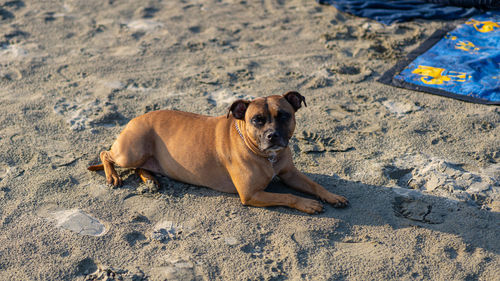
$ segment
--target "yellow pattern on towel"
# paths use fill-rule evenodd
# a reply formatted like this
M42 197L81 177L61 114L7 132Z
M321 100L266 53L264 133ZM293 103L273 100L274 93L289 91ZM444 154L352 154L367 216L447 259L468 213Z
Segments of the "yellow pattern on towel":
M422 75L420 79L423 83L427 84L431 84L438 85L451 81L456 82L465 82L471 76L464 72L448 71L447 75L444 74L446 69L429 66L420 65L411 72L415 74Z
M500 26L498 23L491 21L480 21L473 19L471 19L465 23L468 25L473 25L476 30L483 33L490 32L494 31L495 28L500 28Z

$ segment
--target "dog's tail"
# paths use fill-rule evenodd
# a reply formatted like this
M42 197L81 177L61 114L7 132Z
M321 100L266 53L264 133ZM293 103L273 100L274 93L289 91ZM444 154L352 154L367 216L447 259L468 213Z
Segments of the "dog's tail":
M100 165L93 165L88 167L87 169L90 171L96 171L103 170L104 168L103 164L98 164Z

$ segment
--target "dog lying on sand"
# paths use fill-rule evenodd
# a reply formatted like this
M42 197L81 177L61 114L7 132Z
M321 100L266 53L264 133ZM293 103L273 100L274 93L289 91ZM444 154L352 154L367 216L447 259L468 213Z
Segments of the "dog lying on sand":
M348 205L348 201L345 197L331 193L296 169L288 143L295 129L295 113L303 104L307 107L304 96L294 91L285 94L258 98L252 101L238 100L231 105L227 116L212 117L184 112L168 110L153 111L132 119L118 137L109 151L100 152L101 165L89 166L89 170L94 171L104 169L107 182L115 186L121 185L122 181L113 165L125 168L135 168L142 181L153 181L157 187L158 182L151 173L158 173L182 182L211 188L223 192L238 193L241 201L245 205L262 207L267 206L287 206L311 214L323 211L323 206L319 201L288 194L269 193L265 191L272 178L277 176L290 187L305 193L312 194L336 207L344 207Z

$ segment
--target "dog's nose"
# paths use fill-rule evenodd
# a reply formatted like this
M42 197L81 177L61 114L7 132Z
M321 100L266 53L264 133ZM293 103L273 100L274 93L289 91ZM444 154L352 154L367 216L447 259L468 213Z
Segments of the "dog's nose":
M279 138L279 133L275 131L273 132L269 132L266 134L266 138L267 140L271 140Z

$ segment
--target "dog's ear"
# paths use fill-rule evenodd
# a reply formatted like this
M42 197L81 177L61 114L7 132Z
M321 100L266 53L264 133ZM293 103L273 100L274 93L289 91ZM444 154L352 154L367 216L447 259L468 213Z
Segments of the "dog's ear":
M305 102L305 97L303 96L299 93L295 91L290 91L283 95L284 98L292 105L296 112L301 107L302 101L307 108L306 100Z
M231 112L236 119L244 120L245 116L245 113L250 103L249 101L243 100L239 99L241 100L236 100L230 107L227 116L228 119Z

